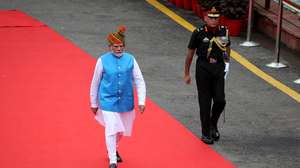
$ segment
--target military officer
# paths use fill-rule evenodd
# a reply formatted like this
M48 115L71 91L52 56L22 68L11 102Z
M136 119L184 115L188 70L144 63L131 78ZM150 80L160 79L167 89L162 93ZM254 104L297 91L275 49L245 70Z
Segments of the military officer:
M230 46L230 42L228 34L228 30L226 27L219 24L220 12L213 6L207 13L204 18L205 24L193 31L188 46L188 50L185 61L184 78L186 84L191 84L190 68L194 54L198 55L196 62L196 76L195 74L198 94L198 100L200 108L200 114L202 133L202 141L207 144L212 144L220 139L220 134L217 126L219 117L224 109L226 103L225 99L224 82L229 70Z

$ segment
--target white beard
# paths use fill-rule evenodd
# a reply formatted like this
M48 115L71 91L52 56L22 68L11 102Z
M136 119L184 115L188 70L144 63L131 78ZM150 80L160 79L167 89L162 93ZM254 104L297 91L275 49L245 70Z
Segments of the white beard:
M120 57L123 55L123 52L118 54L116 53L114 53L115 56Z

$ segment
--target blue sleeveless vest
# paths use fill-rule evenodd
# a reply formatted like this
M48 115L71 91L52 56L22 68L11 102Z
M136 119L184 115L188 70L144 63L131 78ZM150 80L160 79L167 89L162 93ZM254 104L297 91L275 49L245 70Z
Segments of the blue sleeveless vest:
M103 67L103 72L98 95L100 95L99 98L100 106L102 110L116 112L125 112L130 111L134 109L133 83L133 74L132 76L133 71L134 57L128 53L124 52L122 56L120 57L115 56L113 53L109 52L101 56L101 59Z

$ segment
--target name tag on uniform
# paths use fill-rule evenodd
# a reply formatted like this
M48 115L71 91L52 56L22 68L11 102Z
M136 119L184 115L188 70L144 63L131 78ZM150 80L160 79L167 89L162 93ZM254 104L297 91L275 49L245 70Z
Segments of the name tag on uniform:
M210 40L206 37L202 40L204 43L208 43Z

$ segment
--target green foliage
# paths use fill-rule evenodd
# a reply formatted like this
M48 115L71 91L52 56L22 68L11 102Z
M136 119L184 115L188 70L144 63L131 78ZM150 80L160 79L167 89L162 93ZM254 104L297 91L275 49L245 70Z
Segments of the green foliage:
M220 5L221 12L226 18L231 19L239 19L246 15L248 11L248 0L222 0L221 4Z
M198 0L198 2L203 8L207 10L212 8L213 7L218 7L220 4L220 0Z

